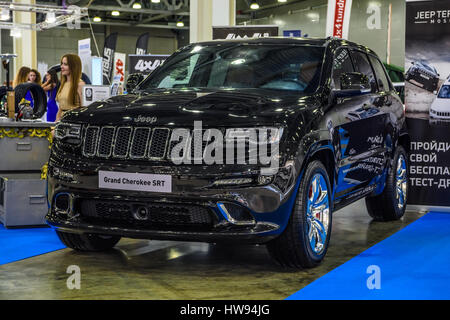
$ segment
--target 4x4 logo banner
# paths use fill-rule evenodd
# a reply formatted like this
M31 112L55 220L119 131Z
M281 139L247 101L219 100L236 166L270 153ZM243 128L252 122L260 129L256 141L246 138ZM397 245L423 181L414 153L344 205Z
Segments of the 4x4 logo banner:
M409 175L409 204L422 206L426 209L433 206L450 207L450 60L448 56L448 44L450 40L450 1L435 0L431 1L407 1L406 7L405 80L405 101L406 119L411 141L409 159L410 170Z
M222 39L228 39L255 38L269 37L278 36L278 26L268 25L266 26L262 25L258 26L252 25L254 26L237 26L229 27L231 26L217 27L213 27L213 40Z
M148 74L152 72L158 67L163 64L169 55L129 55L129 74L137 73Z
M352 4L352 0L328 0L327 22L326 31L326 35L335 37L339 38L348 39L349 24L350 20L350 16Z

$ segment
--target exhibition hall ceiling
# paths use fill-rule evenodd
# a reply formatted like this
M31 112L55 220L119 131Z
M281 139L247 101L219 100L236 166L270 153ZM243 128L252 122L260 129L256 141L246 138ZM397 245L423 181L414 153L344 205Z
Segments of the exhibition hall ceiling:
M65 6L76 5L82 7L88 7L90 19L96 24L100 25L121 26L131 26L165 28L175 29L176 28L187 29L189 25L189 0L41 0L36 0L37 4ZM236 0L236 14L237 22L242 21L248 21L255 17L256 13L268 12L268 16L270 9L281 6L285 6L287 12L292 4L305 1L306 0L286 0L286 2L280 2L280 0ZM255 10L250 8L253 3L259 4L259 9ZM45 20L45 16L39 13L37 20Z

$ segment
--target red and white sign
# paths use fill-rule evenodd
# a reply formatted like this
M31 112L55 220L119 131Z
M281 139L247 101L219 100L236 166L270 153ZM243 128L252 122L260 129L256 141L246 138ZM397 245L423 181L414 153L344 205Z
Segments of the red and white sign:
M116 52L114 56L113 77L113 83L116 83L123 84L125 79L125 68L126 54Z
M348 39L348 32L349 28L350 16L352 4L352 0L328 0L327 25L326 32L327 32L326 36L331 36L339 38Z

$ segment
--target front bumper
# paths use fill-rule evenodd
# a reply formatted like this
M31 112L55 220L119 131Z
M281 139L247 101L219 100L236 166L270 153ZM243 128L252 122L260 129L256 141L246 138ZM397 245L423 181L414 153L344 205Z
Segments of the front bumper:
M47 223L51 226L62 231L74 233L94 233L147 239L194 241L210 242L233 241L244 243L265 243L281 233L287 224L293 207L299 179L296 170L292 167L289 172L290 178L286 180L286 185L281 188L275 178L271 184L263 186L233 187L218 189L203 188L210 183L210 177L197 175L183 176L174 176L172 181L173 191L168 193L99 189L98 171L108 169L103 166L85 167L61 176L61 173L69 169L59 168L60 176L54 176L54 164L49 166L47 178L49 211L46 217ZM200 222L190 216L190 208L198 208L206 217ZM115 171L128 172L143 172L143 167L130 167L124 168L114 168ZM121 212L127 217L122 220L114 217L116 208L122 205L129 206ZM98 204L107 205L106 216L98 213ZM57 205L56 198L67 200L67 207ZM149 214L142 219L138 214L139 209ZM172 215L164 213L163 207L173 210ZM86 202L91 206L92 210L86 210ZM159 217L153 220L152 212ZM185 222L184 218L196 221Z

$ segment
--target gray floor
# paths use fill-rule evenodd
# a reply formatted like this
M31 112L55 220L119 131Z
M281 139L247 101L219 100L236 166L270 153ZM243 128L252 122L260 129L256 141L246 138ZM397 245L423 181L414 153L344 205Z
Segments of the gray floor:
M271 260L264 246L213 245L202 243L177 242L122 239L113 250L103 253L81 253L66 249L0 266L0 299L283 299L377 243L388 237L425 214L408 211L400 221L381 223L372 221L368 215L363 201L359 201L337 212L334 216L330 246L326 258L320 266L313 269L301 270L286 270L279 267ZM68 275L67 268L72 265L79 266L81 273L81 288L70 290L67 286Z

